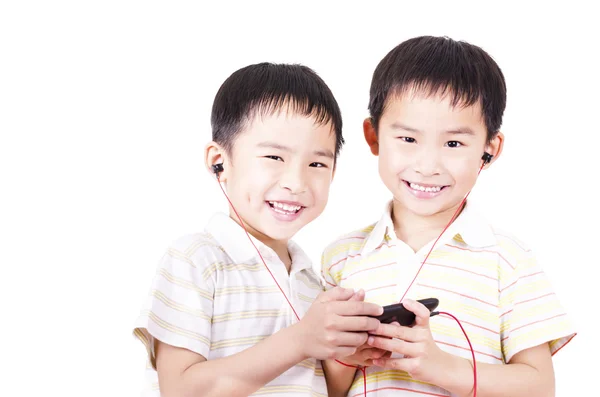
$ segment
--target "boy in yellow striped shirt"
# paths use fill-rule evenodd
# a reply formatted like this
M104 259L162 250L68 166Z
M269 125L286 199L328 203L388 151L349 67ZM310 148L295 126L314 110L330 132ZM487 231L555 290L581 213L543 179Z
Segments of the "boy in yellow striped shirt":
M366 290L366 301L384 305L401 302L417 316L413 327L404 327L397 324L381 324L357 353L341 360L346 363L366 366L368 396L472 396L474 392L473 366L470 349L458 325L450 317L438 316L430 319L429 310L415 300L432 297L440 299L439 309L459 317L471 341L477 362L477 396L541 397L554 395L554 375L551 357L575 335L572 325L530 249L512 235L491 227L465 198L473 187L480 171L489 168L501 154L504 141L500 128L506 101L505 80L500 68L486 52L477 46L440 37L417 37L401 43L384 57L375 70L370 90L369 117L364 122L364 135L372 154L378 156L380 177L393 196L378 222L348 234L328 246L323 255L322 272L328 288L339 286ZM363 377L352 368L336 365L328 369L342 387L354 381L348 396L363 396Z

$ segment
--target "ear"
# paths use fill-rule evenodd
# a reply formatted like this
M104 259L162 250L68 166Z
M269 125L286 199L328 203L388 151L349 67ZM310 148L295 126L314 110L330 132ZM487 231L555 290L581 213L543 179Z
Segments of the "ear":
M379 149L378 138L374 125L373 127L372 118L369 117L364 120L363 125L364 137L371 150L372 154L377 156L379 153Z
M502 132L498 132L494 138L486 146L486 151L493 156L491 162L485 165L484 169L488 168L498 159L502 152L504 143L504 136Z
M222 182L226 181L229 167L227 163L227 155L225 149L214 141L211 141L206 145L205 150L205 165L209 173L214 177L216 177L211 167L216 164L223 164L224 171L219 174L219 181Z

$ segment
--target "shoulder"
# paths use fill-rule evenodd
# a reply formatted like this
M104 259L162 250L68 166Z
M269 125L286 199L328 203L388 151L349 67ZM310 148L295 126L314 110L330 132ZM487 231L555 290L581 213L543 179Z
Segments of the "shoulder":
M498 255L499 265L499 277L504 280L509 280L514 278L518 278L524 274L537 273L542 271L532 250L526 243L514 234L502 229L492 228L494 234L496 239L496 245L494 248Z
M210 234L203 232L184 235L171 242L165 254L165 256L178 261L184 262L195 268L205 268L216 262L224 262L230 260L224 250Z
M496 240L496 248L500 254L505 254L515 260L520 260L532 256L532 250L526 243L514 234L505 230L493 227L492 228L492 232Z
M332 264L344 259L351 255L355 255L361 252L364 245L374 228L376 223L374 223L367 226L342 235L337 238L328 244L324 250L322 256L322 265Z

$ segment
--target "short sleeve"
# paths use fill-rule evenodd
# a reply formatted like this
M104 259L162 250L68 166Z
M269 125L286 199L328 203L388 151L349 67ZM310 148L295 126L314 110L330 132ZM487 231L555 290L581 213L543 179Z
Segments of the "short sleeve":
M214 279L205 276L211 274L204 262L210 261L194 261L186 254L186 250L171 248L165 253L160 262L150 292L143 309L135 324L134 335L145 344L148 351L150 362L155 369L154 339L176 347L184 348L199 354L208 359L211 342L211 321L213 313L214 285Z
M499 301L502 349L504 358L507 363L519 352L548 342L552 354L556 353L575 336L574 328L552 287L550 281L539 265L532 252L526 248L521 253L506 263L506 271L500 273L500 284Z

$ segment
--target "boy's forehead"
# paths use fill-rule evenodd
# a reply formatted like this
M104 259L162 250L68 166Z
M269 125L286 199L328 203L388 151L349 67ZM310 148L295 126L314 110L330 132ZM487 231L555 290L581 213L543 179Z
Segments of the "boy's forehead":
M292 109L280 108L270 112L266 112L254 111L242 124L240 130L235 139L234 146L241 139L247 142L251 141L257 144L263 142L284 142L288 145L295 143L301 143L335 147L335 143L336 137L333 125L331 121L324 122L315 115L310 114L306 115Z
M327 124L332 126L331 121L327 114L324 114L315 107L311 112L306 111L302 106L293 101L286 100L286 101L277 105L265 105L256 107L247 115L246 120L248 124L259 122L259 123L280 122L288 122L301 119L304 120L311 120L316 125L323 125Z
M447 104L451 110L472 109L482 114L482 104L480 98L471 99L466 96L459 93L451 87L446 87L435 89L431 89L426 86L416 86L412 85L402 90L392 90L388 98L388 102L415 102L430 101L443 103Z
M429 92L425 90L410 89L403 92L394 93L390 95L387 102L382 115L382 120L387 119L388 123L392 123L399 119L413 120L416 122L432 122L465 123L480 127L485 129L485 121L483 117L481 101L476 101L472 105L465 98L458 98L449 90L442 92Z

